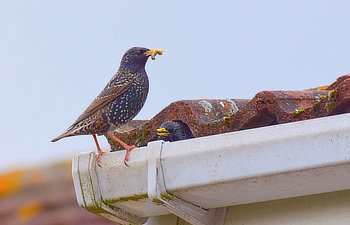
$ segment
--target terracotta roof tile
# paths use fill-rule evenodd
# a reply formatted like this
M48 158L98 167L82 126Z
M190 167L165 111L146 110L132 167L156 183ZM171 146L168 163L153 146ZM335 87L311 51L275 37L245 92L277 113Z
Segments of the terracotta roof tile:
M258 93L251 100L243 99L204 99L176 101L166 107L149 121L133 122L134 126L127 125L128 127L127 131L116 132L116 135L128 144L134 144L138 146L144 146L151 140L156 140L156 130L164 121L180 121L186 124L191 131L194 137L198 137L259 127L315 118L350 112L350 74L339 77L332 85L299 91L263 91ZM111 146L112 151L123 149L118 144L107 138Z

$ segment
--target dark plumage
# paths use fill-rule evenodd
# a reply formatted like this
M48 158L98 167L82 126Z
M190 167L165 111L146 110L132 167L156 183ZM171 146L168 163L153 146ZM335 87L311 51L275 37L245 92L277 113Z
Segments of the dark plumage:
M93 135L99 154L97 159L98 163L103 152L102 152L99 146L96 138L96 134L102 135L107 135L122 145L128 151L124 161L128 161L128 152L136 146L129 146L114 136L112 132L118 126L126 123L136 116L145 103L149 88L148 76L145 70L145 64L150 55L154 59L157 54L161 55L163 51L138 47L134 47L126 51L126 52L122 58L119 69L99 95L96 98L78 118L64 133L52 140L54 142L65 137L80 135Z
M191 138L193 138L193 136L190 130L187 125L181 122L177 121L167 121L163 123L162 123L159 129L157 129L158 140L162 140L171 142L176 141L183 140Z

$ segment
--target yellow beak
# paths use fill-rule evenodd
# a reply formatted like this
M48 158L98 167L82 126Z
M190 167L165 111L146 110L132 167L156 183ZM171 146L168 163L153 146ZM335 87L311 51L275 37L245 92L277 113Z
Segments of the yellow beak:
M157 129L157 135L160 136L168 136L169 134L169 132L164 128L159 128L161 129Z
M162 55L163 51L164 52L163 50L151 49L149 51L145 52L146 57L147 56L151 56L152 60L154 60L156 55L159 54L157 55Z

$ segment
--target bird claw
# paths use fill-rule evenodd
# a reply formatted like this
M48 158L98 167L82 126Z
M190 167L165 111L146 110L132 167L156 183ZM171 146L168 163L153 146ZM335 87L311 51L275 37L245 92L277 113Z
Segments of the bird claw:
M102 167L100 163L101 157L104 153L105 152L99 151L98 154L96 161L97 161L97 165L100 167Z
M128 167L131 167L126 163L128 162L124 160L124 164Z

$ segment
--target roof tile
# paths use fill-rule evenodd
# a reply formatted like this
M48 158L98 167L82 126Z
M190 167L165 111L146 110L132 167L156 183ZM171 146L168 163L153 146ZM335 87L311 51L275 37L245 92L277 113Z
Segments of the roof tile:
M161 111L149 121L134 121L132 125L128 124L128 129L121 128L123 131L115 132L116 136L120 138L128 144L134 144L138 146L144 146L150 141L156 139L156 130L164 121L180 121L186 124L191 131L194 137L198 137L235 131L302 120L303 120L350 112L350 74L339 77L332 85L299 91L263 91L256 94L251 100L243 99L207 99L185 100L177 101L172 103ZM108 138L112 151L120 150L123 148Z

